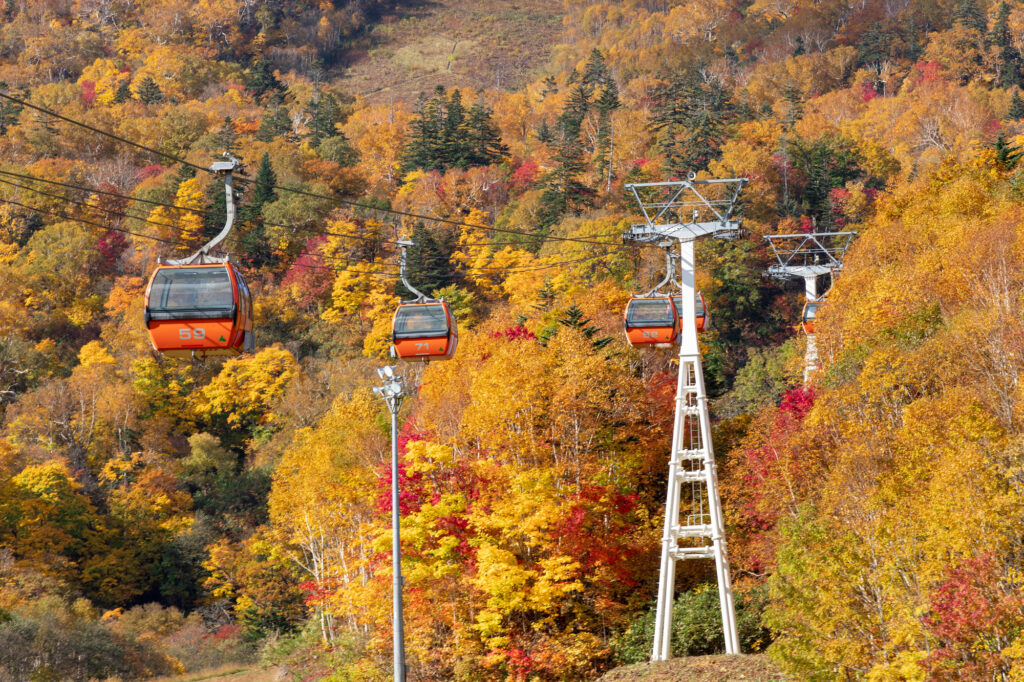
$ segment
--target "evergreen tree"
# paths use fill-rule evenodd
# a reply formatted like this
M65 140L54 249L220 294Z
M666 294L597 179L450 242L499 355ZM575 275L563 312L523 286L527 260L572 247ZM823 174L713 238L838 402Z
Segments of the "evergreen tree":
M1008 25L1009 7L1005 1L1000 3L992 30L989 36L989 42L995 49L998 55L999 85L1003 87L1019 86L1022 82L1022 62L1021 55L1013 44Z
M544 90L541 94L542 97L546 97L547 95L557 93L558 91L557 81L554 77L549 75L543 79Z
M541 197L541 205L538 214L538 234L545 237L551 228L566 212L578 210L590 205L595 192L581 182L580 178L586 167L581 133L583 120L591 107L592 88L578 78L571 90L565 106L558 119L555 133L557 148L553 157L554 167L545 178L544 183L546 188Z
M1007 117L1012 120L1019 120L1024 118L1024 99L1021 98L1019 90L1015 90L1012 98L1010 104Z
M323 92L317 88L311 101L307 104L306 111L310 118L308 138L315 149L323 139L336 135L336 124L342 121L344 117L341 106L332 94Z
M611 120L612 112L621 106L618 96L618 91L614 81L609 79L604 85L594 106L597 112L597 130L596 151L598 171L601 175L607 175L608 184L611 180L612 125Z
M273 73L270 62L261 57L254 60L246 75L245 84L247 88L257 99L261 99L269 93L284 92L288 89Z
M889 59L893 40L893 35L885 28L881 22L873 22L861 36L857 44L857 64L862 65L879 64Z
M802 36L798 35L795 39L795 44L792 56L796 57L802 55L806 52Z
M284 106L275 106L264 111L261 117L258 129L255 136L257 140L264 142L268 142L279 136L286 135L292 132L292 124L289 112Z
M217 148L214 153L214 157L221 160L223 151L235 155L237 148L237 141L238 137L232 118L226 116L220 129L216 135L216 143Z
M493 120L491 113L482 102L478 101L469 110L466 125L466 137L467 145L470 149L469 166L488 165L501 161L509 152L508 147L502 142L500 132Z
M410 123L410 130L409 139L403 151L403 170L407 172L418 168L427 170L433 168L435 161L437 150L440 145L442 110L437 97L428 99L422 92L418 99L414 117Z
M322 141L317 150L318 155L323 159L337 163L343 167L351 167L355 166L359 159L359 154L351 145L347 137L343 133L339 133Z
M584 71L581 77L581 82L588 85L593 89L606 83L610 77L604 56L598 48L593 48L587 62L584 67Z
M784 99L788 105L786 114L782 122L787 130L791 130L797 121L802 117L803 111L803 99L801 91L795 86L790 85L784 87L782 94ZM770 107L767 113L771 112Z
M194 167L187 165L181 165L178 170L175 176L175 192L182 183L195 177L197 171Z
M248 203L239 210L239 219L243 224L243 228L240 245L249 262L256 267L267 265L272 261L272 253L267 240L262 212L265 206L277 199L274 187L278 181L270 160L269 153L265 152L259 166Z
M725 127L734 115L727 90L717 81L703 79L696 70L680 75L658 93L652 126L658 134L658 147L665 152L670 173L678 175L707 169L709 162L718 156L721 145L725 137Z
M131 99L132 94L130 88L129 81L126 80L121 82L116 91L113 101L118 104L123 103Z
M590 320L584 316L583 312L576 304L572 304L556 321L561 326L581 331L591 342L592 346L596 349L602 349L612 341L611 337L595 337L600 330L592 324ZM557 327L542 331L538 337L538 344L545 346L557 332Z
M866 179L866 174L861 166L862 159L854 143L841 137L827 135L813 141L795 140L787 144L784 149L792 164L807 180L792 208L795 213L807 215L815 219L820 229L829 228L832 215L830 193L832 189L843 186L849 181Z
M557 297L557 293L552 286L550 279L545 279L544 284L541 289L537 291L537 297L538 301L531 306L534 310L542 313L547 311L552 308Z
M925 48L925 44L918 26L912 14L906 24L901 27L901 33L903 40L904 46L901 52L900 56L912 62L918 61Z
M141 102L147 105L162 101L164 97L158 85L151 77L146 75L139 84L136 90L136 94Z
M421 223L417 223L412 230L411 239L416 246L409 248L407 258L407 276L412 286L422 292L427 293L458 283L455 269L450 259L456 248L456 238L453 232L443 231L434 232L428 229ZM400 285L399 292L404 299L413 295Z
M535 137L541 142L545 144L551 144L554 140L554 135L546 120L542 120L535 133Z
M8 100L3 100L0 104L0 135L4 135L9 127L16 124L23 108L22 104ZM10 92L10 87L6 82L0 81L0 89L6 92ZM22 89L21 97L27 97L27 92Z
M560 116L560 125L563 130L567 130L567 124L572 126L578 135L583 121L590 109L594 90L593 85L586 82L580 82L573 86L570 91L565 108Z
M442 121L438 155L434 165L442 172L451 166L464 170L469 167L472 150L467 143L465 136L465 110L462 104L461 92L455 88L445 102L443 88L438 94L439 99L442 103Z
M463 169L478 165L487 165L499 161L509 151L500 138L500 133L492 118L491 112L480 102L474 104L467 112L463 105L460 91L456 89L447 97L442 86L438 86L432 98L428 99L422 95L418 101L407 144L403 151L403 169L407 172L417 168L442 172L452 167Z
M996 162L1003 168L1007 170L1013 170L1022 157L1022 152L1020 148L1012 145L1006 141L1004 133L1000 132L995 142L991 145L996 153Z
M953 24L959 24L967 28L972 28L984 35L986 31L987 25L985 16L975 0L960 0L954 10L953 19Z

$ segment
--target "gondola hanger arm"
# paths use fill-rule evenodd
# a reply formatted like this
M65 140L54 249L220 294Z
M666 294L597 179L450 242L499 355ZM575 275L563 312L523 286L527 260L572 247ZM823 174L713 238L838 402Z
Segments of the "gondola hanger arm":
M406 248L416 245L412 241L402 238L396 242L400 249L399 257L400 273L400 278L406 289L416 296L415 302L423 303L433 300L411 285L406 276L407 266L407 261Z
M222 230L206 244L193 254L183 259L165 261L170 265L183 265L200 264L208 262L224 262L228 259L214 259L209 256L209 252L223 242L231 231L235 220L236 209L233 194L233 173L241 168L241 162L225 151L224 156L228 160L215 162L210 167L209 171L224 175L226 207L226 217L225 224Z
M666 274L663 280L660 282L651 290L643 296L648 297L655 295L664 287L671 282L674 282L675 272L675 268L673 248L672 242L661 242L657 245L665 249L666 259Z

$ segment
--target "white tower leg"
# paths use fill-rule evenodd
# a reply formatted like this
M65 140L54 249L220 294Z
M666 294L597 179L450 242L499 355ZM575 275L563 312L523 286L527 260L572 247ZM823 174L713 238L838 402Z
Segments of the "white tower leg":
M804 379L804 383L807 384L811 376L819 367L816 340L816 334L806 334L806 341ZM805 301L810 302L818 300L817 287L817 276L805 276Z
M652 661L665 660L671 657L671 627L676 560L710 558L715 559L726 653L739 654L739 644L721 505L719 497L708 410L695 322L695 288L694 243L693 239L680 241L683 320L688 321L682 328L672 447L669 463L669 474ZM683 486L689 491L686 516L681 516Z

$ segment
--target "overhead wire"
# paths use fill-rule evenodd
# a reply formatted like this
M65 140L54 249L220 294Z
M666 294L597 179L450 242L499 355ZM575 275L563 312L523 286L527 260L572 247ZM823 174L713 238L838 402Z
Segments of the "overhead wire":
M533 239L545 239L549 241L563 241L592 244L611 247L621 250L633 247L613 242L596 241L571 237L540 237L519 231L480 225L434 216L429 216L391 208L384 208L334 196L325 195L296 188L266 183L253 179L239 177L237 181L250 183L271 189L284 191L368 210L378 211L410 218L448 224L472 229L516 235ZM213 172L209 169L176 156L127 139L123 137L57 113L1 91L0 97L42 113L93 132L198 170Z
M53 211L37 206L33 206L1 197L0 201L33 211L76 222L107 231L114 231L145 239L190 248L186 242L145 234L122 228L106 225L62 212ZM108 209L22 185L0 178L0 183L29 191L84 207L91 210L97 210L121 218L133 218L147 224L175 229L180 227L123 212ZM533 266L484 268L466 268L473 272L486 272L490 271L512 273L547 269L594 260L611 254L596 254L572 260ZM392 277L400 276L398 272L393 270L364 270L347 267L341 268L328 265L298 264L299 268L323 269L339 272L351 272L355 274L381 275ZM326 255L303 251L298 257L309 256L324 259ZM328 258L333 261L341 258Z
M175 245L188 246L180 241L167 239L160 237L136 232L122 228L118 228L100 224L83 218L71 216L64 213L48 210L41 207L33 206L9 199L0 197L0 202L16 206L39 213L61 218L65 220L84 224L99 228L105 231L113 231L131 235L137 237L170 244Z
M20 207L32 211L97 228L106 231L118 232L141 238L177 246L191 248L186 242L137 232L123 228L109 226L89 220L85 218L26 204L10 199L0 197L0 202ZM391 270L370 271L347 268L344 270L358 274L381 275L391 277L397 277L399 272ZM328 269L340 273L343 269L327 266L319 266L303 265L299 267L314 267L320 269ZM154 222L136 217L144 223L162 226L168 225ZM107 212L123 218L134 217L124 214L106 210ZM89 208L94 209L99 207L84 204ZM0 183L14 184L4 181L0 178Z
M0 183L33 192L48 197L82 206L94 210L98 210L118 217L135 219L145 223L177 230L178 226L153 220L149 218L131 213L126 208L123 213L59 195L55 194L0 178ZM477 272L491 272L496 271L519 272L552 268L600 258L612 254L604 253L571 260L536 266L492 267L471 267L467 269ZM83 186L44 179L29 175L0 170L0 175L7 175L56 185L62 187L97 193L129 201L138 200L133 197L103 190L96 190ZM152 200L138 199L143 202L192 212L198 214L209 214L213 212L169 204ZM336 236L353 236L382 243L397 244L397 242L363 235L352 235L312 230L320 234ZM313 254L305 251L298 256L311 255L332 260L339 259L325 254Z
M118 193L87 186L53 180L46 178L0 169L0 174L25 180L43 183L74 190L116 198L131 202L135 202L203 215L213 215L213 211ZM264 220L263 224L267 226L309 232L314 234L370 241L383 244L398 245L398 239L390 239L381 236L365 235L348 232L342 232L302 225L277 223ZM481 247L486 246L508 246L508 242L477 242L468 242L465 246Z

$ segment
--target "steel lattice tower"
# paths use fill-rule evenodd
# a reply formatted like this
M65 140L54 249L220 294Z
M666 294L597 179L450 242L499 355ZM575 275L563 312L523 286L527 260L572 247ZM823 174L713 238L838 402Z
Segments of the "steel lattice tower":
M695 180L692 173L689 180L628 185L639 205L647 223L633 226L623 236L624 241L655 243L674 238L679 244L680 276L683 327L680 332L679 370L675 403L675 415L670 459L652 661L668 660L671 656L671 629L676 561L688 559L715 559L726 652L730 654L740 653L721 506L711 435L710 422L695 321L695 241L704 236L732 238L741 234L740 222L731 218L740 191L747 179Z
M829 287L842 268L842 262L846 252L856 233L852 231L817 233L773 235L763 237L769 244L777 261L767 269L769 276L782 280L803 279L805 283L805 302L810 303L823 301L828 291L818 294L818 279L827 274L830 278ZM808 333L805 355L804 382L808 382L811 376L819 367L815 333Z

